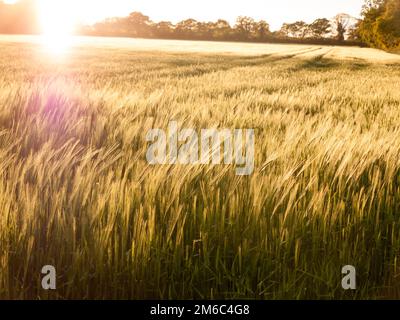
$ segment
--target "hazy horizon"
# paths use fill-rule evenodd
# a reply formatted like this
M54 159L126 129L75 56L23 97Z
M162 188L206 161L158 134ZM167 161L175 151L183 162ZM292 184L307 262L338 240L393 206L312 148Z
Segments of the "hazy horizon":
M282 0L278 2L265 0L249 0L245 2L234 0L222 0L218 1L205 0L198 2L183 0L171 0L167 2L158 0L87 0L83 1L73 0L51 0L53 8L56 1L61 2L59 8L69 7L68 14L74 13L72 19L85 23L92 23L103 20L108 17L125 16L134 11L139 11L148 16L154 21L158 22L163 20L167 20L175 23L185 19L191 18L202 21L215 21L222 18L233 24L238 16L250 16L258 20L265 20L270 24L272 31L280 28L284 22L293 22L301 20L309 23L318 18L330 18L339 13L347 13L355 17L359 17L364 0L328 0L324 1L314 0L305 0L301 2L294 0ZM7 0L6 3L15 2L19 0Z

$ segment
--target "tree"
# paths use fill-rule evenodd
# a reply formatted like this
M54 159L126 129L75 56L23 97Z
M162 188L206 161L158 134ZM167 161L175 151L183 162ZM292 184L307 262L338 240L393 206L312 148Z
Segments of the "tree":
M311 36L314 38L323 38L327 36L331 31L331 23L328 19L324 18L320 19L315 20L310 26L309 25Z
M125 36L129 35L129 26L126 24L124 19L120 18L108 18L102 22L97 23L93 26L92 30L88 30L88 28L84 28L84 33L86 29L89 34L94 34L99 33L106 36L116 36L120 35Z
M356 34L359 39L371 46L388 50L398 48L400 47L400 0L367 0L364 5L362 14L363 18L356 27Z
M218 21L212 24L212 30L213 38L222 40L225 39L230 39L232 36L233 31L230 25L227 21L220 19Z
M239 16L241 17L238 17L236 22L235 29L237 30L238 34L241 39L250 39L254 34L256 28L255 27L256 24L254 19L249 17L243 16Z
M260 21L255 23L255 28L256 38L260 40L266 40L271 34L270 27L268 23L266 21L262 20Z
M378 35L378 41L384 49L396 48L400 46L400 0L389 0L385 2L382 16L377 19L376 26L376 31Z
M196 34L198 38L206 40L209 40L213 38L213 35L214 23L210 22L199 22L198 25Z
M196 37L196 33L199 29L199 23L197 20L193 19L187 19L180 22L176 25L175 31L178 37L186 39L193 37L193 36Z
M279 31L275 32L276 36L282 38L287 38L291 36L290 31L290 24L286 23L284 23Z
M356 30L356 34L362 41L371 46L376 47L380 47L378 40L376 26L377 21L379 17L383 15L384 11L384 6L382 2L382 4L378 4L371 1L367 1L363 8L363 13L362 11L363 18L359 24Z
M170 22L165 21L161 21L161 22L154 24L153 27L154 33L158 36L162 38L169 38L173 35L174 29L174 25Z
M298 21L294 23L284 23L281 29L281 34L287 36L285 37L290 37L303 39L306 38L310 31L309 25L303 21Z
M129 29L129 33L134 36L147 36L151 35L151 26L152 22L150 20L148 16L146 16L139 12L132 12L128 17L124 19L126 27Z
M383 6L386 0L365 0L365 2L363 6L362 13L364 15L370 11L372 9L377 9Z
M336 39L342 43L345 39L348 31L349 31L351 24L351 22L354 18L347 14L343 13L336 15L333 20L333 25L335 26L336 34Z
M357 21L354 25L354 26L349 29L348 34L348 40L360 42L362 42L362 40L359 33L359 28L360 24L362 21L361 19L357 19Z

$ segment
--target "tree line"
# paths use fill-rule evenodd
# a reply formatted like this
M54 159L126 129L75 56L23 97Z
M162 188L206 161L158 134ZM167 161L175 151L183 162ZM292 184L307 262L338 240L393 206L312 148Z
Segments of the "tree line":
M242 16L237 18L236 23L232 26L225 20L220 19L214 22L203 22L192 19L187 19L175 24L168 21L154 22L147 16L139 12L134 12L125 17L116 17L107 19L89 26L82 25L77 27L76 33L81 35L104 36L135 37L165 39L232 41L263 42L292 42L301 43L344 44L346 40L351 40L349 36L351 32L353 18L345 14L339 14L333 19L320 18L309 24L303 21L299 21L292 23L285 23L279 31L272 32L268 23L263 20L257 21L250 17ZM40 32L38 20L35 14L35 0L21 0L15 4L6 4L0 0L0 33L12 33L35 34Z
M214 22L203 22L192 19L187 19L175 24L168 21L154 22L147 16L139 12L134 12L125 17L110 18L89 26L82 25L76 28L78 35L133 37L167 39L202 40L230 41L266 42L358 45L365 45L387 50L400 49L400 0L365 0L361 19L356 19L347 14L338 14L333 19L320 18L310 23L299 21L292 23L284 23L280 30L272 32L268 23L263 20L257 21L250 17L243 16L238 17L234 25L222 19ZM38 19L35 13L36 0L21 0L15 4L6 4L0 0L0 33L11 33L34 34L40 33Z
M317 19L310 24L303 21L291 23L285 23L279 31L272 32L268 23L263 20L257 21L250 17L244 16L237 17L236 23L232 26L225 20L221 19L215 22L203 22L192 19L187 19L175 24L168 21L154 22L147 16L139 12L134 12L126 17L110 18L90 26L83 26L79 29L79 33L84 35L134 37L166 39L203 40L228 41L269 42L273 42L277 41L282 42L345 44L352 40L351 36L356 19L346 14L340 14L330 20L325 18Z

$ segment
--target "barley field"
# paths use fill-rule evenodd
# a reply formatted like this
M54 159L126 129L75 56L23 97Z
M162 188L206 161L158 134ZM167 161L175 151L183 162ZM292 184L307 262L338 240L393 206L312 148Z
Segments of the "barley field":
M81 39L62 54L48 53L35 38L1 36L0 41L0 299L366 299L400 298L400 103L400 56L371 49L309 46L87 38ZM255 130L255 170L251 176L237 176L233 165L173 165L151 166L146 160L146 132L153 128L166 128L171 119L188 128L251 128ZM44 291L41 286L41 270L44 265L54 265L57 271L57 291ZM357 290L343 291L341 268L351 264L357 268Z

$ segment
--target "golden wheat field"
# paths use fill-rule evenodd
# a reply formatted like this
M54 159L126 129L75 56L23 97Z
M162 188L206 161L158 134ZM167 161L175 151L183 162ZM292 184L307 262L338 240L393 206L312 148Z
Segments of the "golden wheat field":
M235 299L351 299L400 297L400 56L371 49L293 45L280 45L89 38L81 38L63 54L48 53L35 38L2 36L0 42L0 299ZM146 132L153 128L166 128L171 119L188 128L252 128L255 132L255 169L251 176L237 176L233 165L150 165L146 160ZM57 271L57 291L43 291L40 284L43 265L54 265ZM343 291L341 270L346 264L357 267L357 291Z

